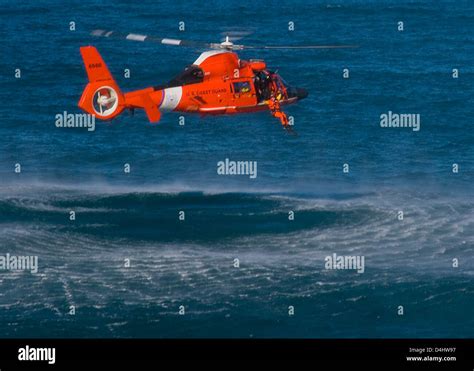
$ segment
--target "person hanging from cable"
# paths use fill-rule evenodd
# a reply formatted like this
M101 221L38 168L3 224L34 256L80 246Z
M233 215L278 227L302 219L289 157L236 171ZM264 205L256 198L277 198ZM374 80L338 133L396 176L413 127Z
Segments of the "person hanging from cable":
M278 88L275 77L275 76L271 74L269 83L270 87L270 93L271 91L270 97L268 101L268 105L271 113L274 117L278 118L285 129L289 128L289 121L286 114L281 110L280 99L281 101L283 97L282 92Z
M268 101L268 105L271 113L274 117L279 119L284 128L287 128L289 125L289 121L286 114L281 110L281 106L279 101L276 97L273 93Z
M272 116L279 119L283 127L287 132L291 134L296 135L296 134L290 124L287 116L281 109L281 101L283 101L287 98L286 94L279 86L278 82L277 75L273 73L267 73L266 79L266 84L268 91L268 98L265 102L268 106Z

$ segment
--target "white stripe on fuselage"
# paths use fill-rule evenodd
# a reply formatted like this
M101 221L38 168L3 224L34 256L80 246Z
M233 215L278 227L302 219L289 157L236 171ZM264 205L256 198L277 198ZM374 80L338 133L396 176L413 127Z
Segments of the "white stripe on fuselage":
M178 87L166 88L163 92L164 96L163 100L160 106L159 107L160 110L165 111L171 111L175 109L179 103L181 99L182 95L182 87L180 86Z
M205 61L208 58L215 55L226 53L228 53L228 51L222 50L213 50L209 51L203 52L193 64L195 65L199 65Z

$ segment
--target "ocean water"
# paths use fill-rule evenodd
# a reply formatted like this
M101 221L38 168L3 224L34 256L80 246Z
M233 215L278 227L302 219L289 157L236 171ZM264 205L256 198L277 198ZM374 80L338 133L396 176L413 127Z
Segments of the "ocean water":
M467 1L293 1L263 2L182 2L70 1L0 2L0 82L0 255L38 255L39 273L0 271L0 337L296 337L315 338L472 337L474 333L474 208L473 189L474 3ZM308 89L309 97L285 110L295 118L297 137L287 135L267 112L221 117L185 116L185 126L178 126L178 113L165 114L158 125L149 124L144 113L123 114L111 122L96 122L96 131L55 127L55 114L80 112L76 105L87 80L78 47L96 45L123 92L164 83L197 58L201 50L92 38L88 32L97 28L143 33L165 37L218 42L229 32L245 30L253 32L238 42L250 44L358 44L360 48L348 50L252 50L240 52L242 59L262 58L292 85ZM258 161L258 177L217 175L217 162L225 159ZM389 112L421 114L421 130L380 128L380 115ZM365 257L365 272L325 269L325 257L335 254ZM180 210L186 211L185 222L177 219ZM185 21L185 32L178 31L178 22ZM76 211L76 221L69 220L70 209ZM122 74L126 67L132 72L129 80ZM343 68L350 70L350 78L343 79ZM288 211L295 211L295 220L288 221ZM129 175L122 171L126 162L131 168ZM76 31L69 31L70 21L76 22ZM16 68L21 69L21 79L14 78ZM398 21L404 21L404 31L398 31ZM295 31L288 31L288 22L295 23ZM459 164L459 173L452 173L453 164ZM14 173L16 163L21 164L21 173ZM453 79L453 69L459 69L459 78ZM342 172L345 162L350 173Z

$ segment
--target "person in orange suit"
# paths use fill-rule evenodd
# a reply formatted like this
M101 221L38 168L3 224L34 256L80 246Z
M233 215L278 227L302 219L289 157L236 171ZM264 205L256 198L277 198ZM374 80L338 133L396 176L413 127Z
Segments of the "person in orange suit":
M289 121L286 114L285 113L281 111L281 107L279 102L273 94L272 95L270 99L269 98L268 104L271 114L275 117L279 119L284 128L287 128L289 125Z

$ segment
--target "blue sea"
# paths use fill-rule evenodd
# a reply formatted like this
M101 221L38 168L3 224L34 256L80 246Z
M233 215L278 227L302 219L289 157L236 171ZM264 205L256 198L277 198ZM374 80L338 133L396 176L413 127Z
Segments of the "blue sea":
M229 338L465 338L474 336L474 128L474 3L470 1L319 1L285 0L260 3L253 1L162 2L158 1L1 1L0 6L0 139L0 255L38 256L38 272L0 270L0 338L26 337ZM110 123L97 121L95 130L55 127L55 116L64 112L80 113L77 103L87 82L79 47L96 45L121 89L125 92L165 83L194 61L203 50L92 37L89 32L98 28L217 43L230 33L249 32L238 44L260 45L355 44L359 48L334 50L243 50L239 54L242 59L261 58L291 84L309 90L308 98L284 109L293 118L298 136L288 135L268 112L231 116L204 117L185 115L185 126L179 126L179 113L164 114L158 125L149 124L144 112L124 113ZM258 161L258 177L217 175L217 162L226 160ZM380 127L380 116L387 112L420 114L421 129ZM364 256L365 272L325 269L326 256ZM124 173L124 164L130 164L130 173ZM185 211L185 221L179 219L179 211ZM16 69L21 69L21 78L15 78ZM124 69L130 69L130 78L125 78Z

